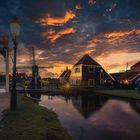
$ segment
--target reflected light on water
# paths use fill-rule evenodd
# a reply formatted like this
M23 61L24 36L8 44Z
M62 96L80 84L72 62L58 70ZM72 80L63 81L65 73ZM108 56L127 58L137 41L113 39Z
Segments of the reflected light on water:
M140 126L140 114L134 110L134 108L130 107L136 105L134 101L133 105L131 102L112 99L106 99L99 97L72 97L68 99L67 97L57 96L51 98L51 100L49 96L42 96L41 99L40 105L44 106L50 109L51 109L57 113L63 127L65 127L74 138L76 140L108 140L125 140L123 139L131 140L135 140L140 139L140 132L139 134Z

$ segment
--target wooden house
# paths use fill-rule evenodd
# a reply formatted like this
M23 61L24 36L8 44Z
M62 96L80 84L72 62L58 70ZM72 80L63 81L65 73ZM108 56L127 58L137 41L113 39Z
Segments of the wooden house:
M117 84L121 86L119 87L133 87L137 86L138 83L140 79L140 72L139 72L125 71L127 72L115 73L111 74L114 79L115 79Z
M68 67L65 68L67 69L63 71L59 78L59 82L60 84L64 84L69 82L70 74L71 74L71 70L68 69Z
M133 88L137 87L140 88L140 61L138 62L132 66L131 65L131 69L130 70L118 73L114 73L110 75L115 79L117 86L122 87L128 87Z
M136 71L140 72L140 61L138 62L132 66L131 67L131 71Z
M83 56L74 66L71 72L70 79L70 81L71 85L76 86L88 87L92 87L104 85L109 85L113 84L113 80L115 80L102 68L103 67L99 64L88 55L87 54Z

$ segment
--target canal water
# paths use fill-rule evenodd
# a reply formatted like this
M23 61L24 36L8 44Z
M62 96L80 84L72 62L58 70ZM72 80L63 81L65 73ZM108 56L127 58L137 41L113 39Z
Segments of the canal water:
M100 96L82 96L74 97L54 96L50 96L42 95L40 103L40 105L50 109L57 113L59 119L63 127L67 129L74 139L75 140L140 140L140 102L136 101L126 101L118 99L109 99L108 97Z

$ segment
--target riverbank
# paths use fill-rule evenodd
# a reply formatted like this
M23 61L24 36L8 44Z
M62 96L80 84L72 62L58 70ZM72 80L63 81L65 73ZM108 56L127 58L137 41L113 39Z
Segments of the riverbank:
M106 89L100 88L102 89L98 88L81 88L73 87L75 88L71 88L66 90L61 90L64 92L61 92L61 95L69 95L73 96L86 95L96 95L94 94L106 95L114 97L124 98L127 99L131 99L140 100L140 90L130 89Z
M85 94L88 95L93 95L98 94L111 96L123 98L132 99L140 100L140 90L128 89L103 89L97 88L99 89L95 88L72 88L68 90L61 90L60 95L74 96L85 95Z
M26 97L20 97L22 96L18 97L18 107L16 111L12 111L8 110L4 112L5 116L4 118L0 123L0 139L3 140L48 140L70 140L72 139L67 132L61 125L58 120L57 115L53 112L52 111L40 106L36 103L32 101Z
M53 96L57 95L70 96L76 96L89 95L93 95L98 94L111 96L124 98L131 99L135 99L140 100L140 90L128 89L106 89L100 88L102 89L98 88L86 88L72 87L68 89L58 89L51 92L52 91L48 92L44 92L43 94L46 95L53 95L51 96L55 95Z
M119 89L109 89L103 90L97 89L99 90L94 90L94 92L99 94L113 96L125 98L134 99L140 100L140 90L133 90Z

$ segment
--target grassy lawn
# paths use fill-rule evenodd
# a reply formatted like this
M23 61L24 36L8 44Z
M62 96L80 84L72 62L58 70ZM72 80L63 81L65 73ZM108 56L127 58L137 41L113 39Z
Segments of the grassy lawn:
M95 90L96 93L99 93L104 94L117 96L131 98L136 99L140 99L140 90L129 90L121 89L123 90L117 89L112 89L108 90Z
M49 110L48 110L45 108L38 105L29 99L28 99L25 97L18 97L18 109L15 111L9 111L11 110L6 111L5 115L6 115L4 119L0 122L0 140L69 140L73 139L69 136L66 130L62 127L57 118L56 114Z

